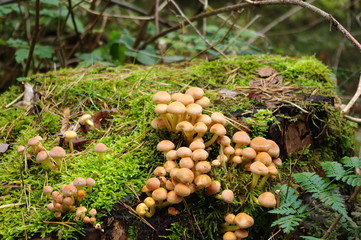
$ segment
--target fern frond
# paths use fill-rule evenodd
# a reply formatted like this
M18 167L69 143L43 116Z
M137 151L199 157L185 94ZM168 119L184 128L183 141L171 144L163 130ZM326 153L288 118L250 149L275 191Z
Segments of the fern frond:
M312 196L316 198L326 205L330 207L334 210L346 216L347 216L344 200L338 190L332 185L323 178L314 173L306 172L302 173L298 173L293 176L296 181L300 183L304 190L308 192L313 193Z
M348 175L343 177L342 176L341 181L342 181L348 184L348 185L355 186L353 187L357 186L361 186L361 175Z
M305 214L301 214L303 215L290 215L279 218L279 219L272 223L272 227L277 225L287 234L291 232L304 220L307 215Z
M343 167L341 163L337 162L333 162L327 161L325 162L321 162L322 169L326 172L326 176L329 177L334 177L337 179L335 180L339 180L346 174L346 170Z
M341 162L345 165L343 166L354 168L361 168L361 159L357 157L343 157L341 160Z

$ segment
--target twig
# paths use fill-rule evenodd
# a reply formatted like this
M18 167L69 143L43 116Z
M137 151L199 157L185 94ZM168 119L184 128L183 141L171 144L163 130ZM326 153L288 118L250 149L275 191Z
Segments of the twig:
M322 237L322 239L326 239L331 233L335 227L342 217L343 215L340 213L333 222L330 226L326 232ZM349 203L355 200L355 199L360 192L361 190L361 186L356 186L353 193L348 200Z
M341 113L344 115L348 113L350 109L355 103L357 101L361 94L361 74L360 77L356 93L354 95L347 105L342 109Z
M29 71L31 61L33 57L34 50L35 48L36 42L38 38L40 27L40 23L39 25L40 19L40 0L36 0L35 7L35 25L34 34L31 40L31 43L29 51L28 56L26 63L24 75L27 76Z
M82 50L83 47L82 40L79 32L77 26L74 15L72 4L72 0L68 0L68 8L71 18L74 28L75 32L77 37L80 42L80 46Z
M135 40L132 47L136 49L139 45L141 41L144 37L146 30L148 24L150 19L143 21L140 26L138 33ZM155 13L156 9L156 4L157 4L156 0L155 0L151 7L150 8L147 15L150 16L154 13ZM151 18L154 19L154 17Z
M93 10L90 9L82 6L79 7L86 11L92 14L97 15L101 15L107 17L113 18L128 19L135 20L146 21L153 20L154 18L154 16L135 16L123 15L113 14L115 15L104 14L104 13Z
M347 115L343 115L344 118L350 121L357 123L361 123L361 118L357 118Z
M223 57L228 58L224 53L215 47L212 47L212 45L202 34L194 25L191 20L187 17L186 16L175 1L174 0L170 0L180 14L188 23L188 24L192 26L192 27L196 32L208 46L209 46L223 56Z

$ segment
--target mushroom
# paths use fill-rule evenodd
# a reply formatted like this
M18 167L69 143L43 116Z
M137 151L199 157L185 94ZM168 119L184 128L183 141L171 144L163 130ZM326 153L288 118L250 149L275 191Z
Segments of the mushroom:
M270 145L270 147L267 152L268 152L271 157L274 158L278 158L280 153L280 149L276 142L275 142L272 140L268 139L267 141Z
M164 120L161 118L156 118L152 120L151 125L154 129L163 129L167 128L167 127ZM169 128L168 130L170 130Z
M88 186L89 193L90 192L92 192L92 187L95 183L95 180L92 178L87 178L86 181L86 186Z
M171 97L169 93L165 91L160 91L153 95L152 101L155 103L158 103L165 104L171 101Z
M202 98L204 94L204 90L202 88L196 87L189 87L191 88L187 89L185 93L190 95L196 100Z
M276 198L274 194L270 192L263 192L258 198L258 199L257 203L263 207L272 208L276 206Z
M210 129L210 131L213 135L211 139L205 143L206 148L207 147L214 143L217 139L220 136L224 136L226 133L227 132L223 125L219 123L215 123Z
M78 177L74 179L73 184L78 190L82 188L84 185L85 187L87 183L86 179L85 179L82 177Z
M167 112L171 114L169 119L171 127L172 127L173 131L175 131L175 128L178 123L184 119L185 119L185 114L186 108L184 104L180 102L176 101L177 102L172 102L171 104L167 105Z
M206 188L206 193L209 195L213 195L219 192L221 187L221 185L219 181L212 181L210 185L207 187Z
M268 166L267 167L269 172L268 173L268 174L263 177L259 184L259 187L261 187L265 184L269 177L274 176L276 176L278 173L278 171L275 165L275 164L272 163Z
M102 162L104 161L104 153L107 152L108 149L106 145L102 143L97 143L94 147L94 151L98 153L98 157L101 163Z
M267 152L271 146L267 139L266 139L263 137L256 137L252 139L250 143L250 147L254 149L257 152Z
M188 120L193 124L195 124L198 117L199 116L202 114L203 109L200 105L195 103L191 103L186 106L186 112L190 119Z
M155 208L156 204L155 199L154 199L151 197L146 197L148 198L144 199L144 203L148 208L148 209L145 215L147 217L152 217L155 213Z
M79 123L82 125L87 125L91 127L94 127L94 124L92 120L92 116L89 114L86 114L82 115L79 119Z
M186 121L180 121L176 126L176 132L180 132L181 131L183 133L186 143L189 144L193 141L194 128L192 124L190 122Z
M194 182L198 189L199 188L207 188L212 182L211 178L206 174L202 174L198 175L195 179Z
M157 144L157 150L163 152L165 154L169 151L174 149L175 147L174 143L168 140L163 140Z
M257 185L260 175L266 176L267 175L269 171L267 167L261 162L259 161L255 161L257 162L253 162L250 166L250 171L251 171L253 176L251 186L251 188L253 188Z
M216 195L216 198L224 201L227 203L232 203L234 199L234 194L232 190L228 189L224 190L223 190L221 194Z
M77 133L75 131L69 130L70 131L65 131L63 135L64 135L64 137L68 140L69 144L70 153L71 151L72 153L74 149L73 146L73 138L74 140L77 136Z
M208 107L208 105L209 107L211 103L209 98L205 96L202 97L198 99L194 101L196 102L194 103L198 104L204 108Z
M46 151L42 151L38 152L36 159L37 162L42 163L46 166L53 170L57 168L50 159L49 156L48 152Z
M240 148L244 145L246 145L250 144L251 140L247 132L243 131L238 131L233 135L232 140L232 141L236 143L235 147L233 148Z
M46 198L50 198L51 193L53 190L51 186L44 186L43 189L43 193L48 197Z
M223 240L237 240L237 238L234 232L229 231L227 232L223 235Z
M79 206L76 210L76 218L74 219L78 220L79 218L82 219L85 217L85 212L86 214L87 210L84 206Z
M61 147L56 147L52 148L49 152L49 156L55 160L53 161L55 161L58 168L61 169L62 167L62 160L66 155L66 154L65 150Z

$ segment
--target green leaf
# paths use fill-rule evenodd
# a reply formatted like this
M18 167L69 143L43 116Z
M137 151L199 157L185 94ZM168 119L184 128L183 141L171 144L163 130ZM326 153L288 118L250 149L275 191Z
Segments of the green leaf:
M29 49L21 48L19 49L17 49L15 53L15 59L17 63L21 63L22 62L26 59L27 59L29 53Z
M306 216L307 215L290 215L282 217L281 218L273 222L271 226L273 227L274 226L279 225L279 227L283 229L283 231L287 234L291 233L295 228L296 227L303 221Z
M327 161L325 162L321 162L321 165L324 171L326 172L326 176L329 177L335 177L337 181L338 180L343 176L347 173L346 172L341 163L337 162L333 162Z
M123 44L117 43L113 43L109 48L109 50L111 57L114 62L114 63L119 65L123 63L124 63L125 59L126 59L126 55L125 53L127 49L125 45Z
M13 4L2 5L0 8L0 17L2 17L13 12L18 12L18 10L17 3L13 3Z
M36 45L34 51L34 55L41 59L50 59L52 57L53 51L52 47L50 46L48 46Z
M361 159L357 157L343 157L341 160L341 162L345 165L343 166L354 168L361 168Z

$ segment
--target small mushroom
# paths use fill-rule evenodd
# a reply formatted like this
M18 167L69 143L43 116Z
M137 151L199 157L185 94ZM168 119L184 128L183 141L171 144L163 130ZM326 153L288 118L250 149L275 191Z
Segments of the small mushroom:
M102 143L97 143L94 147L94 151L98 153L99 161L102 162L104 161L104 153L107 152L108 149L106 145Z
M258 204L264 207L271 208L275 207L276 205L276 198L274 194L270 192L263 192L258 198Z
M92 120L92 116L89 114L86 114L82 115L79 119L79 123L82 125L87 125L91 127L94 127L94 124Z
M67 131L65 131L63 135L64 135L64 137L68 140L69 144L70 153L71 152L75 151L74 150L73 143L73 138L74 140L77 136L77 133L75 131L69 130Z
M66 155L66 154L65 150L61 147L56 147L52 148L49 152L49 156L55 160L53 161L55 161L58 168L61 169L62 169L62 160Z

